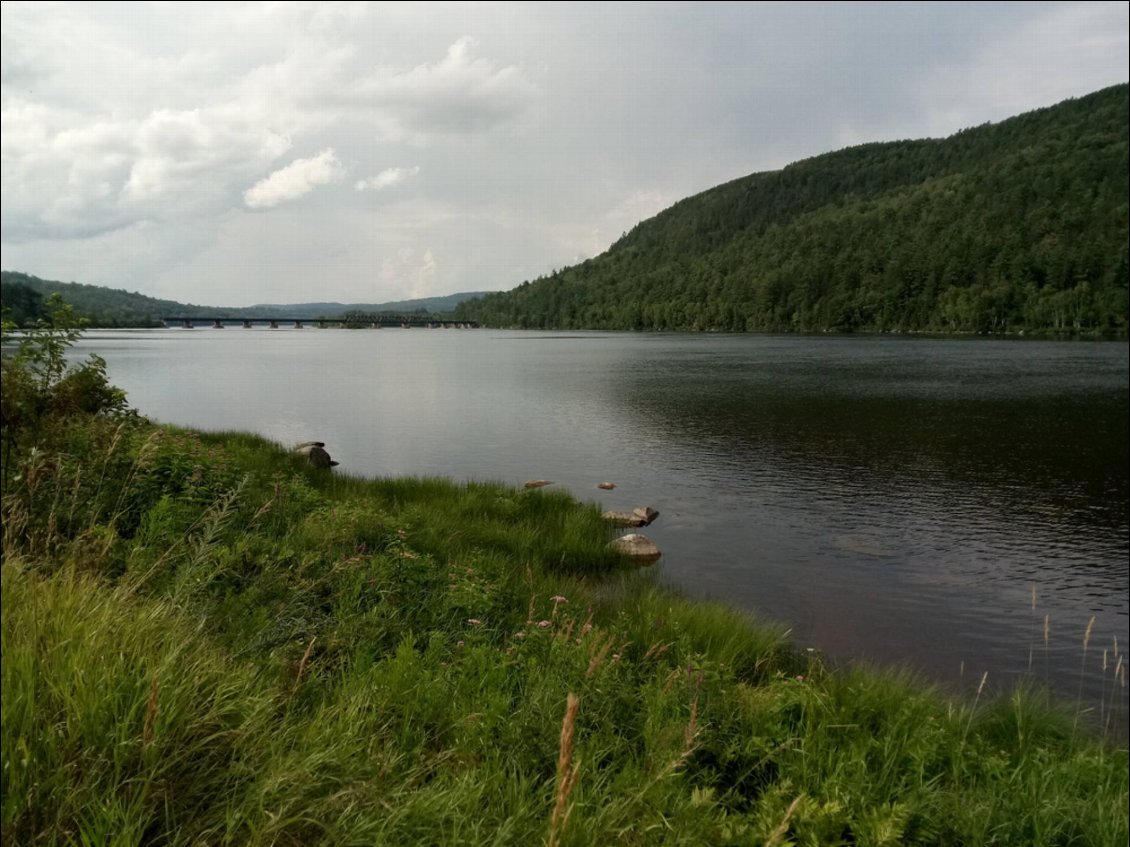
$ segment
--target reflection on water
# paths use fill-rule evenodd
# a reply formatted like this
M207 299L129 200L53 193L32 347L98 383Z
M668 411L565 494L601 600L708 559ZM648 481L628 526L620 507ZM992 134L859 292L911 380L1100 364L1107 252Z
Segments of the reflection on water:
M693 594L719 599L787 622L797 638L831 654L908 662L950 684L982 674L1005 684L1028 671L1030 651L1034 675L1077 697L1086 622L1096 616L1090 658L1128 631L1128 345L1020 341L448 331L232 330L101 332L81 344L105 356L111 377L142 412L164 421L212 429L251 429L283 442L322 439L347 471L373 475L427 474L518 482L546 477L609 508L658 507L663 517L647 531L666 553L659 566L666 577ZM1101 670L1084 679L1085 699L1101 698ZM615 492L595 490L605 478L618 483ZM1044 615L1050 618L1051 637L1044 647Z

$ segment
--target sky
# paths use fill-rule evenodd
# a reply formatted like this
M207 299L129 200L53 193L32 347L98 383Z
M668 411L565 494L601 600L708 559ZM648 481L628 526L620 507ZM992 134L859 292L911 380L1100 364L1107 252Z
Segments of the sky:
M624 232L682 198L742 176L856 143L941 136L1130 80L1130 5L1125 2L759 3L1 3L0 266L48 279L83 282L209 306L326 301L374 303L476 290L503 290L599 254Z

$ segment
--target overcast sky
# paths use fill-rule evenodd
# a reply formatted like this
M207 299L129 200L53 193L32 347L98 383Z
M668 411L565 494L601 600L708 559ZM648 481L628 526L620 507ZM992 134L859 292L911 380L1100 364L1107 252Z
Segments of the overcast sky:
M1128 3L801 3L689 4L49 3L2 3L2 267L46 278L99 284L195 303L223 305L320 300L376 302L473 290L504 289L604 251L621 233L680 198L744 175L859 142L946 135L1130 79Z

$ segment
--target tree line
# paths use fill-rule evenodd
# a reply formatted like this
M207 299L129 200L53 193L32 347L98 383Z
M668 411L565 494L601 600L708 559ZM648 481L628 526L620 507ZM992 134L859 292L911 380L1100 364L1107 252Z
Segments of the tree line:
M460 304L455 314L490 325L535 328L756 331L1127 332L1129 86L1121 85L1001 122L965 130L949 138L865 144L797 162L779 171L753 174L686 199L637 226L598 257L503 292Z

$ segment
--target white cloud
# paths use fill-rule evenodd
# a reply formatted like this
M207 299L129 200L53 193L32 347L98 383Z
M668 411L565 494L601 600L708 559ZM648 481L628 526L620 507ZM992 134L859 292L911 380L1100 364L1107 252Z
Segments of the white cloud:
M420 170L419 165L411 168L395 167L386 169L372 177L357 181L354 189L358 191L373 190L378 191L398 184L418 174Z
M265 177L244 193L244 202L250 209L267 209L305 195L318 186L337 182L343 178L345 170L332 148L327 148L315 156L297 160Z
M285 136L266 130L249 126L229 109L205 111L200 110L182 111L158 110L147 116L137 129L134 140L136 155L124 193L131 200L144 201L175 193L181 201L185 192L197 189L202 181L222 182L222 176L246 163L261 166L275 159L290 147L290 140Z
M387 290L398 291L406 299L429 296L429 293L435 290L432 283L437 275L438 267L432 250L429 246L419 254L408 248L402 248L397 251L395 258L385 257L376 273L377 278Z
M246 183L291 146L289 138L249 120L236 108L220 107L182 111L161 108L139 118L114 114L92 117L11 98L4 102L2 117L2 216L5 240L86 238L145 220L179 221L220 213L239 201L233 186Z
M422 64L406 71L391 71L379 68L357 82L348 95L359 104L371 108L374 117L391 137L411 136L417 139L431 135L454 135L489 131L518 119L534 101L536 89L517 66L501 66L492 60L475 56L476 40L468 35L452 43L439 62Z

